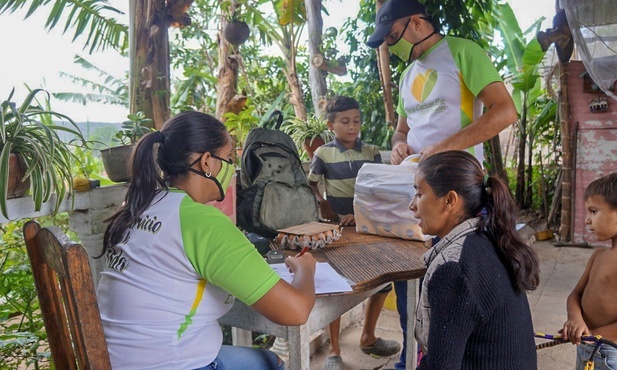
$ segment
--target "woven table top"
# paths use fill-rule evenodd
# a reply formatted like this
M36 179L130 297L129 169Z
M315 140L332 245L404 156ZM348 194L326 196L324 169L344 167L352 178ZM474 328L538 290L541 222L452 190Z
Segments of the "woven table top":
M352 227L344 229L340 239L322 248L310 251L317 260L330 263L335 270L348 279L355 283L352 287L354 291L358 292L372 289L388 282L416 279L422 277L426 271L422 257L429 247L423 242L358 233ZM298 251L284 251L289 255L295 255Z

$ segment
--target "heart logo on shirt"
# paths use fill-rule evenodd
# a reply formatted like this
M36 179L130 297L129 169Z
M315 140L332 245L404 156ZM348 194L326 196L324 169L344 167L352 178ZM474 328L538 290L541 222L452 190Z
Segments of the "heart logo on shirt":
M414 97L421 103L425 101L428 97L432 91L436 83L438 76L437 71L433 69L427 69L424 74L418 73L412 84L411 88L411 92Z

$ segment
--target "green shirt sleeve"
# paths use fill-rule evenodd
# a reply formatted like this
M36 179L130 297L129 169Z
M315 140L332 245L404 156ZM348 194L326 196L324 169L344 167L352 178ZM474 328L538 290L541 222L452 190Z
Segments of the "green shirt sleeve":
M447 37L448 46L455 62L461 72L463 80L471 93L477 97L480 92L489 84L493 82L501 82L502 80L493 63L483 49L473 41L465 39L452 37Z
M211 283L223 289L236 297L248 305L252 305L261 298L278 282L280 278L261 256L240 230L234 225L224 213L214 207L195 202L187 195L183 200L180 209L180 220L182 239L187 256L198 274Z

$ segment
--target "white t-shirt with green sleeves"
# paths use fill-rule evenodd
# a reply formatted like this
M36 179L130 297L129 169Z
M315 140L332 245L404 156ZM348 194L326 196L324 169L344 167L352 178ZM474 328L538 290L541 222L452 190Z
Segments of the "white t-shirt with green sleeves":
M280 279L236 226L217 208L195 202L184 192L176 191L160 193L123 240L106 254L106 264L99 283L97 292L104 329L114 369L194 369L208 365L217 355L222 344L222 333L217 320L231 309L235 297L251 306L268 292Z
M399 85L400 92L397 113L406 118L410 130L407 136L407 144L417 153L426 147L436 143L466 127L482 114L482 103L477 97L484 87L493 82L502 81L492 62L484 50L471 40L446 36L424 53L421 57L410 64L403 73ZM468 149L482 164L484 159L482 143Z

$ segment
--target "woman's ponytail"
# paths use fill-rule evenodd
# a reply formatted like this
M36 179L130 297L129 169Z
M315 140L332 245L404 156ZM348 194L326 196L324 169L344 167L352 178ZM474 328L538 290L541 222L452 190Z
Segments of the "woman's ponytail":
M160 132L153 132L145 135L137 142L130 157L129 164L131 179L122 205L111 217L107 219L110 223L104 234L103 247L103 251L99 257L103 255L106 249L120 243L126 232L137 218L141 215L150 204L159 190L166 187L165 183L160 175L160 171L154 160L154 147L157 142L164 141L164 134Z

